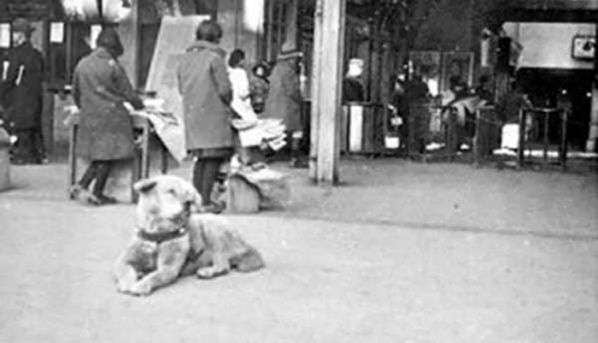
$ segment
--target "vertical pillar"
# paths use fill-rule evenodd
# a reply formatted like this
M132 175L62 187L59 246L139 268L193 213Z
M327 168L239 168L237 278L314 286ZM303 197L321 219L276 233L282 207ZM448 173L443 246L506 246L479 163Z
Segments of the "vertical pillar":
M591 114L590 119L588 139L586 143L586 151L593 152L597 150L598 138L598 49L595 49L594 61L594 79L592 85L592 95ZM598 37L598 23L594 26L596 26L596 37Z
M318 183L331 184L338 182L338 167L339 155L341 96L342 76L342 61L344 45L345 13L346 0L332 1L318 0L316 7L316 23L314 37L314 93L312 109L312 118L318 120L316 148L315 179Z
M125 47L123 55L118 59L125 70L134 88L138 86L139 77L138 76L139 54L140 30L138 14L138 1L132 1L131 4L132 7L130 16L118 24L118 29L117 29L123 45Z
M310 142L309 165L309 176L311 180L317 181L317 165L319 126L319 116L320 92L321 64L323 48L322 47L322 32L323 10L323 0L317 0L314 16L314 28L312 66L311 96L310 131Z

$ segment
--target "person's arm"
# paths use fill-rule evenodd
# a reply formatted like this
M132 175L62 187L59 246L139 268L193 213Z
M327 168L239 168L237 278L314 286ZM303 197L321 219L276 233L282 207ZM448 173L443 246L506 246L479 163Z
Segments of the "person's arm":
M142 101L138 94L134 90L124 70L121 65L117 63L112 67L113 73L113 80L117 90L123 97L127 101L136 109L142 109L144 106Z
M78 68L75 68L75 69L72 82L72 89L73 99L75 103L78 108L81 108L80 101L81 92L80 88L79 77L79 72Z
M232 97L232 87L228 76L228 72L225 64L223 59L218 57L219 58L213 58L210 62L210 73L211 73L213 82L215 83L216 89L221 100L223 102L228 105L231 103Z

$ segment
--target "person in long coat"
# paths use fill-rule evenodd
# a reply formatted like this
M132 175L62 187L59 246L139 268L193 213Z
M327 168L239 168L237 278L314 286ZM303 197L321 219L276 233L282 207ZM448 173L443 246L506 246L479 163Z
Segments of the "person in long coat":
M0 102L5 109L5 125L11 134L17 136L17 141L12 156L14 164L33 163L41 163L45 157L42 136L41 118L43 93L42 88L44 69L42 54L31 45L30 38L31 34L34 30L26 19L18 18L12 22L12 38L14 47L10 50L8 59L1 64L2 76L0 80Z
M230 106L232 98L232 89L228 74L225 58L226 52L217 45L222 37L222 28L214 21L202 21L198 27L196 34L196 41L188 48L179 61L177 73L179 91L182 96L185 128L185 138L186 150L195 157L192 180L195 187L202 196L204 205L210 206L210 196L213 186L219 175L220 165L226 161L232 156L234 146L231 122L233 112Z
M143 108L143 103L132 87L122 66L118 63L117 59L124 51L117 32L111 28L104 28L99 35L96 42L97 48L89 55L83 58L76 66L73 79L73 94L76 105L80 108L79 121L77 155L91 162L81 179L71 190L71 196L75 197L87 189L93 180L95 181L92 193L86 196L91 203L98 205L117 201L103 194L104 186L115 161L129 159L134 156L134 143L132 119L128 111L124 106L124 102L128 102L136 109Z
M300 144L303 137L303 130L301 116L301 105L302 99L300 86L299 69L299 63L303 54L298 51L292 51L290 52L282 52L278 56L270 78L270 93L266 100L265 110L263 116L267 118L282 119L283 123L286 127L290 139L291 162L291 166L298 167L303 167L307 165L299 159L300 153Z

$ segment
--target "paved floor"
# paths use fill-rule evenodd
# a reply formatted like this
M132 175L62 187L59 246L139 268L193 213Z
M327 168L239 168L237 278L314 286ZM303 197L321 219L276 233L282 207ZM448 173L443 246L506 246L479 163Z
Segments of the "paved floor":
M305 171L291 171L294 195L287 211L268 211L255 216L229 216L245 238L262 252L269 266L254 274L235 274L209 281L187 278L144 299L116 294L109 274L112 262L128 239L133 223L133 206L124 204L95 209L64 200L64 165L14 168L13 173L17 189L0 194L0 274L0 342L492 342L594 342L598 341L598 181L596 174L568 174L501 171L458 165L422 165L389 160L367 163L349 162L342 166L346 186L333 189L315 188L305 181Z

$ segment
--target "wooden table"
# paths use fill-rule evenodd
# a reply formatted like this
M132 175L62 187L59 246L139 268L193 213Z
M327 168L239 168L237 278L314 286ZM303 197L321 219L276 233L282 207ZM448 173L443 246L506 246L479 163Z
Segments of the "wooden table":
M136 115L132 115L133 121L133 128L139 132L138 146L137 153L134 158L135 159L131 182L131 197L135 203L137 197L132 187L135 182L141 179L149 177L150 165L150 138L154 131L152 126L149 120L141 116ZM74 122L71 129L69 140L68 165L69 165L68 176L68 182L69 186L74 185L77 181L77 162L76 151L77 143L78 123ZM168 150L160 143L161 164L160 168L162 175L168 172Z

